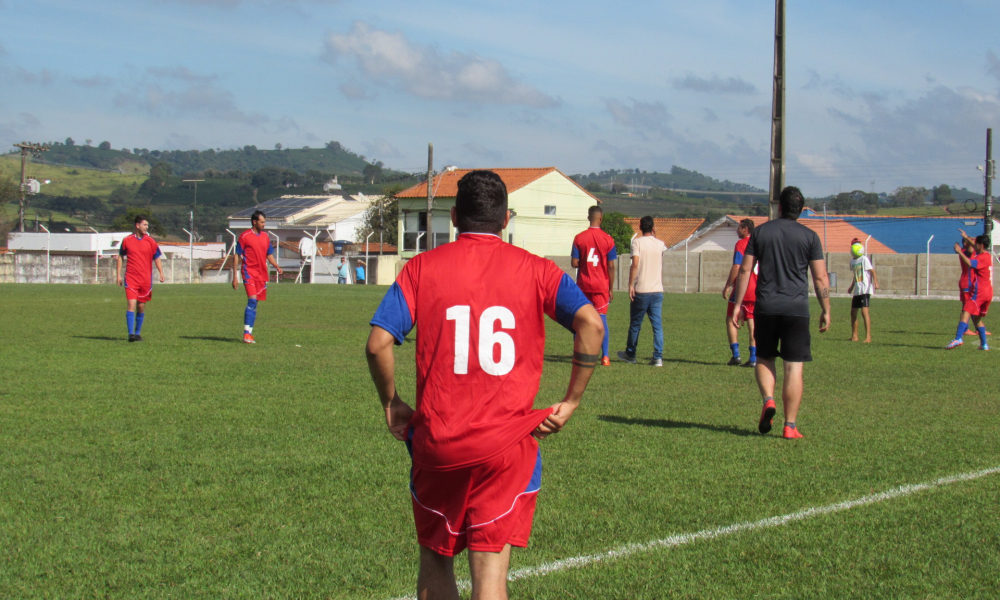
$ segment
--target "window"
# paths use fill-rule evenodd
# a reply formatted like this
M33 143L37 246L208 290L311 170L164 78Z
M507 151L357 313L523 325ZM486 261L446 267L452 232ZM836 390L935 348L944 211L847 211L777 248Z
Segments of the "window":
M544 208L544 214L547 215L552 215L552 216L556 215L556 206L552 205L545 205Z

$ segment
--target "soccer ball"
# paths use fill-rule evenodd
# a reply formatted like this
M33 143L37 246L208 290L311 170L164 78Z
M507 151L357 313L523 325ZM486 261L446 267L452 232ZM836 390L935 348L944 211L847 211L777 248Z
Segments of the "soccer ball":
M859 258L864 255L864 246L860 243L855 243L851 245L851 253L854 258Z

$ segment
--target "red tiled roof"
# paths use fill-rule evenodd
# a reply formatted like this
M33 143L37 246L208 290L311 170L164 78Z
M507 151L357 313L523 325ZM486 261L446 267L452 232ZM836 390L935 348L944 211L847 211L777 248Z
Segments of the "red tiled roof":
M212 270L218 271L221 267L225 270L231 270L233 266L233 261L234 257L231 255L223 259L221 258L207 264L204 264L200 269L201 271Z
M826 240L825 251L846 253L850 251L851 241L857 237L863 244L868 235L848 222L837 218L826 219ZM818 234L822 244L824 239L824 219L807 218L797 221ZM896 252L873 237L868 242L868 254L896 254ZM746 218L753 219L755 228L768 221L768 217L751 217L731 215L727 215L728 218L738 222Z
M189 246L189 242L183 241L161 241L156 243L161 246L181 246L185 247ZM206 246L210 244L217 244L221 242L194 242L192 246Z
M501 168L487 169L500 176L507 188L509 194L552 172L562 172L554 167L546 167L544 168ZM439 174L433 180L435 198L454 198L457 193L457 182L466 174L475 169L457 169L452 171ZM427 182L425 181L397 194L397 198L427 198ZM562 174L570 181L598 203L602 202L588 192L574 180Z
M0 254L12 253L14 251L9 250L9 248L5 247L0 247Z
M679 243L693 234L704 221L704 219L698 218L691 219L679 218L672 219L666 218L654 218L654 236L662 241L668 248ZM632 227L633 231L638 235L641 235L639 224L640 218L623 218L624 222Z

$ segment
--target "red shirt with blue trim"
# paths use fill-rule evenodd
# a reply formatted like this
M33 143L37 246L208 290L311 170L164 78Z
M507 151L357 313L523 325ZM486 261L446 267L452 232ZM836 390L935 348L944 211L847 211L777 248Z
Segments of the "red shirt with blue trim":
M585 292L600 292L605 293L610 290L610 282L608 269L609 261L616 260L617 256L614 239L598 227L591 227L575 236L571 252L572 258L580 259L577 276L577 285Z
M509 244L492 234L461 233L456 241L417 255L407 263L383 299L370 324L388 331L399 345L416 325L416 409L411 421L413 462L420 467L445 470L484 463L526 438L550 413L550 409L532 410L543 369L546 315L569 329L578 310L590 303L574 282L554 263Z
M267 282L269 277L268 273L267 256L274 253L274 249L271 243L269 234L264 230L258 234L251 229L243 232L239 237L236 248L236 253L242 257L241 271L244 282Z
M972 286L973 280L973 273L970 272L970 266L966 264L966 262L960 258L959 260L961 269L961 274L959 284L960 291L967 293ZM969 251L967 252L963 250L963 254L971 260L975 256L974 251Z
M757 276L757 266L755 263L754 268L751 272L747 289L742 302L755 302L756 298ZM738 266L742 264L746 249L750 240L750 236L737 241L734 250L733 264ZM734 285L734 289L729 299L730 303L735 301L737 291Z
M969 297L973 300L987 300L991 299L993 295L992 276L993 271L992 264L992 255L987 251L982 253L972 256L970 260L970 272L973 276L971 285L969 289Z
M141 237L131 234L122 240L119 252L120 257L127 258L125 278L125 286L131 289L137 289L146 288L152 285L153 261L163 255L154 239L148 234Z

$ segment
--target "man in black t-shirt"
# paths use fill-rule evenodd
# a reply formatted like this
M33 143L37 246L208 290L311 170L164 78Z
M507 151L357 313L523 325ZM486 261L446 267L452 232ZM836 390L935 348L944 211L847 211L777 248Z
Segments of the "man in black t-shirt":
M757 364L755 372L759 388L764 401L758 428L762 434L771 431L771 421L776 411L773 395L776 379L776 357L782 357L784 369L782 395L785 422L783 437L792 439L804 437L796 428L796 420L803 390L803 363L812 361L810 344L808 284L807 273L811 271L815 291L822 309L819 332L828 331L830 321L829 285L821 243L816 233L796 222L805 202L799 189L791 186L782 190L779 199L780 218L766 223L754 229L744 255L737 284L736 305L740 305L745 294L750 276L756 263L758 271L755 312L755 339L757 346ZM735 313L732 320L738 329L740 324Z

